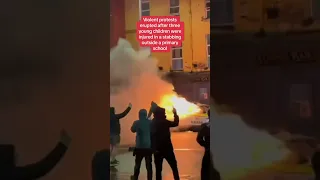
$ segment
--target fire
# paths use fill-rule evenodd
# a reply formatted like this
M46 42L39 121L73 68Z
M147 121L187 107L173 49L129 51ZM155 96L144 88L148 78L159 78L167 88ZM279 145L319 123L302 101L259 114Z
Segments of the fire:
M167 117L170 121L171 120L173 119L173 115L172 111L173 107L176 108L178 114L181 120L182 119L198 113L202 111L201 110L197 105L186 100L185 98L177 96L176 94L170 94L168 95L164 95L161 99L159 106L165 108L166 110Z

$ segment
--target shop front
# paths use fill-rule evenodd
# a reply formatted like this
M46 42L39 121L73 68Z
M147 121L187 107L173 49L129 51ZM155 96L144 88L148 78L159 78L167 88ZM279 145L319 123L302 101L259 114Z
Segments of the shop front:
M191 73L187 72L172 72L169 76L174 86L176 92L180 95L186 98L190 101L203 104L209 104L210 100L210 72L195 72Z

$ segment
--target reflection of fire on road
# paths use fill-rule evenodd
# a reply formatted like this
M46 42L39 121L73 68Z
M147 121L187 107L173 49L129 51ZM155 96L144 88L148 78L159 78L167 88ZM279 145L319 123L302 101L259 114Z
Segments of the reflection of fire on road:
M183 119L201 112L201 110L197 105L190 102L185 99L185 98L177 96L176 94L165 94L167 95L163 95L160 101L159 106L160 106L166 109L167 118L170 120L174 119L173 118L173 114L172 111L173 107L176 108L177 112L179 115L180 119Z

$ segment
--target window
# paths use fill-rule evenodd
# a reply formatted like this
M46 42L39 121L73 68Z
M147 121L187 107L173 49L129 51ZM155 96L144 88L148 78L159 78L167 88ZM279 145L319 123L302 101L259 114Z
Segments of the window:
M312 116L312 86L309 84L292 84L291 86L290 93L291 115L296 118L302 119L311 118Z
M183 60L182 51L182 47L172 47L172 70L183 70Z
M207 88L202 88L198 89L200 90L200 98L201 100L205 100L208 99L208 95Z
M170 15L179 16L180 14L180 4L179 0L170 0Z
M208 34L206 35L206 39L207 53L207 60L208 68L210 68L210 34Z
M233 1L235 0L211 0L213 4L212 7L213 8L212 12L213 16L211 19L212 20L211 23L216 26L224 26L233 25L234 21L233 5Z
M204 17L209 18L210 18L210 0L205 0L205 4L206 16Z
M150 1L148 0L139 0L140 4L140 17L145 16L150 16Z
M320 1L318 0L310 0L311 4L311 13L312 17L316 20L320 20Z

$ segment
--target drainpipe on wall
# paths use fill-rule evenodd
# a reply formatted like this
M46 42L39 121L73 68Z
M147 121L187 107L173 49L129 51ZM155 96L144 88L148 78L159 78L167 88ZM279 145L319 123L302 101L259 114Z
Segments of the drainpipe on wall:
M193 44L193 28L192 24L193 26L192 15L192 0L189 0L189 9L190 25L190 31L191 47L191 59L192 57L191 62L191 73L194 69L193 65L194 59Z

